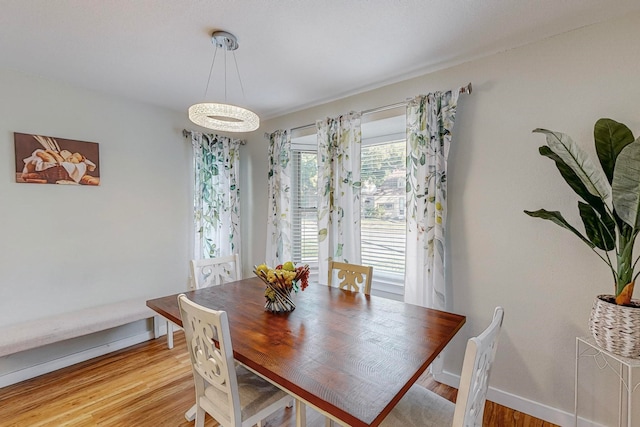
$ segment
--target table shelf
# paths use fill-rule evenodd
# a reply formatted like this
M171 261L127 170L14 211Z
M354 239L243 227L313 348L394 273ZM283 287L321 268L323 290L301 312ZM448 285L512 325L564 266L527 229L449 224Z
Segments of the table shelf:
M640 368L640 359L636 359L628 358L616 355L601 348L597 345L593 337L576 337L576 343L574 417L574 426L578 426L579 381L580 377L580 363L581 359L589 358L593 360L596 367L601 370L609 370L616 375L619 381L618 400L619 400L618 421L618 426L621 427L625 426L630 427L634 426L632 418L632 401L633 393L640 389L640 380L634 380L633 374L636 369Z

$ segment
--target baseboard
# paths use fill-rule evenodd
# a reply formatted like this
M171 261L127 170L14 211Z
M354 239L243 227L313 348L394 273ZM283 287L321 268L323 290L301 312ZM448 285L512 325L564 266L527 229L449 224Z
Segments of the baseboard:
M66 367L134 345L143 342L153 339L155 334L151 331L150 331L92 348L60 358L13 372L0 376L0 388L42 375Z
M555 408L491 387L490 387L487 393L487 399L491 401L507 407L557 425L567 427L572 427L575 425L574 414ZM437 381L455 388L459 388L460 377L444 370L432 376ZM578 423L578 427L607 427L600 424L579 417Z

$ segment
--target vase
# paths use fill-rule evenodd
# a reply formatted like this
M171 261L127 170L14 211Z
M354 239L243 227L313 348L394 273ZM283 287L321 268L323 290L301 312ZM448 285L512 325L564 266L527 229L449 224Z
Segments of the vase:
M293 311L296 307L295 304L291 298L291 289L285 290L267 283L267 288L265 292L266 299L265 310L275 313L285 313Z
M636 300L631 300L632 306L623 306L615 304L615 297L612 295L598 295L595 299L590 316L589 323L589 328L594 338L597 345L607 351L620 356L635 359L640 358L640 301Z

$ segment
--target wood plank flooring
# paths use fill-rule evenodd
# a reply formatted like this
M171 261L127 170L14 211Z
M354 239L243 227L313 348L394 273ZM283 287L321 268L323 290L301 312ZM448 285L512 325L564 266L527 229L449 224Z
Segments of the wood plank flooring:
M0 427L44 426L49 427L131 426L138 427L190 427L194 424L185 420L184 413L192 404L194 398L193 379L183 333L179 330L175 335L175 347L169 351L164 338L150 341L20 383L0 389ZM554 425L488 401L485 411L484 426L549 427ZM295 427L295 410L291 408L274 415L263 422L264 427ZM454 402L457 390L436 382L427 374L418 380L424 386ZM308 408L307 420L309 426L316 427L324 426L324 417ZM219 424L207 415L205 427L215 427Z

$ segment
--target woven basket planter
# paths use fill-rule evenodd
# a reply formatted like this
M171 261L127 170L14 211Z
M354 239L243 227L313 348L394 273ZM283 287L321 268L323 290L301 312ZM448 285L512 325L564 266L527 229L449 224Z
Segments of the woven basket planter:
M636 300L632 300L633 306L622 306L615 304L615 298L611 295L598 295L594 301L589 321L589 328L598 346L609 352L623 357L632 358L640 358L640 301Z

